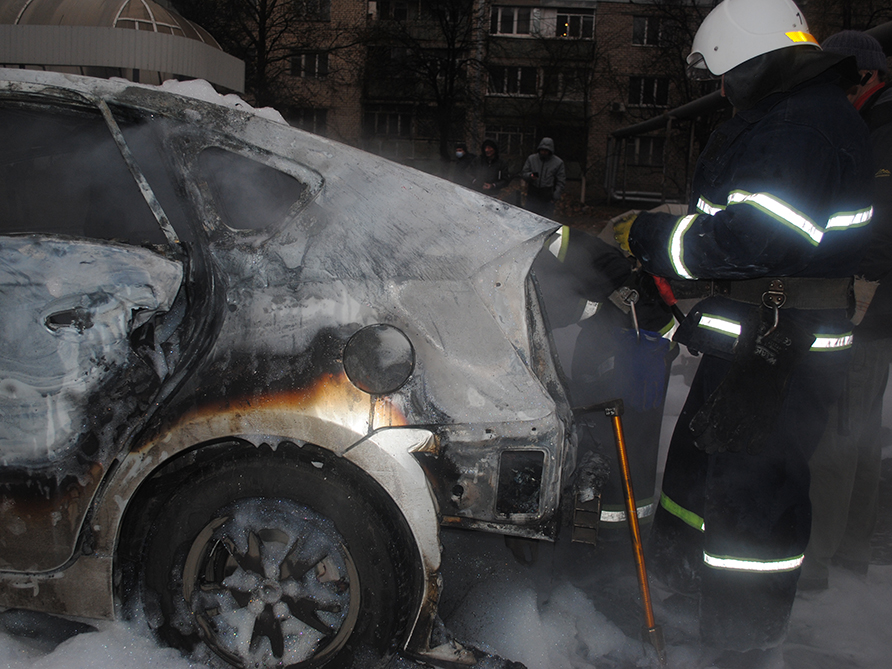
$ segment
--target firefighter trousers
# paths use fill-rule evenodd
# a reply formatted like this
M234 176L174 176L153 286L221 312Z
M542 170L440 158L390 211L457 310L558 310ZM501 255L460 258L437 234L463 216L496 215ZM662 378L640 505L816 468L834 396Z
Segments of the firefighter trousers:
M662 484L661 498L648 543L648 566L651 573L674 591L699 597L700 641L709 646L739 651L775 646L783 640L795 596L802 558L808 541L811 522L808 461L823 432L830 408L840 396L848 355L838 352L830 354L809 353L795 365L778 418L758 453L724 451L709 455L696 448L687 425L727 373L731 362L715 356L704 355L672 437Z
M892 361L892 340L887 338L863 342L856 339L852 348L853 358L847 376L846 392L839 405L832 408L827 428L810 462L811 475L812 529L802 574L812 588L827 587L830 566L832 559L859 573L866 573L870 559L870 543L877 516L882 454L882 419L884 394Z

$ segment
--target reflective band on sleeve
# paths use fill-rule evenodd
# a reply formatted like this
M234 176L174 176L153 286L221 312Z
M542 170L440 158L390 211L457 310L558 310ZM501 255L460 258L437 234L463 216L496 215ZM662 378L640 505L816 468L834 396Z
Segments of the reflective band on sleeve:
M817 45L819 43L814 36L809 33L802 31L791 31L784 34L795 43L809 42Z
M823 236L823 231L805 216L774 196L766 193L748 193L741 191L734 191L728 195L728 204L749 204L759 209L785 225L801 233L814 245L819 244Z
M568 226L562 226L559 230L554 233L552 241L548 244L548 249L561 263L565 260L567 251L569 244L569 239L570 235Z
M791 571L800 567L804 558L803 554L793 558L787 558L775 560L760 560L715 556L704 551L703 556L704 563L713 568L737 571L764 573L774 573Z
M854 212L840 213L833 215L829 220L827 226L827 230L840 228L844 229L860 227L865 225L871 221L873 213L873 207L867 209Z
M741 332L741 323L718 316L707 314L703 314L700 319L698 326L731 336L738 337Z
M679 326L679 323L673 319L662 328L659 333L662 337L671 341L675 333Z
M705 531L705 524L703 518L690 511L686 510L662 493L660 499L660 504L665 510L678 518L693 528L700 531Z
M810 349L812 351L817 351L840 350L850 348L853 343L853 334L851 333L832 335L815 335L815 341Z
M714 215L720 211L724 210L724 207L715 205L710 202L704 198L700 197L697 204L697 209L703 213L710 215Z
M697 216L696 214L691 214L678 219L670 237L669 250L671 263L676 273L680 276L687 279L696 279L685 266L683 261L684 251L684 236Z
M601 510L600 522L609 523L620 523L627 521L627 514L625 510L618 511L614 510ZM637 515L639 519L646 518L654 514L656 509L656 502L637 507Z
M586 301L582 314L578 320L581 321L591 317L597 313L601 303L590 301Z

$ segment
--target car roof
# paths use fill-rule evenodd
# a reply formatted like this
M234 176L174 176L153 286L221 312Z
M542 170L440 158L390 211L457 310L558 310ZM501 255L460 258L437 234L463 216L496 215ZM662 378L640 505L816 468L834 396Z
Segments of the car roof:
M288 126L274 109L255 109L238 97L217 95L206 82L170 82L160 86L41 71L0 68L0 94L21 92L61 100L86 97L180 119L217 136L230 138L258 156L279 158L294 167L296 177L311 181L315 253L321 273L333 277L389 276L439 280L468 278L481 267L523 245L528 245L530 263L545 236L556 227L554 223L502 201L345 144ZM308 271L313 264L304 256L303 265Z

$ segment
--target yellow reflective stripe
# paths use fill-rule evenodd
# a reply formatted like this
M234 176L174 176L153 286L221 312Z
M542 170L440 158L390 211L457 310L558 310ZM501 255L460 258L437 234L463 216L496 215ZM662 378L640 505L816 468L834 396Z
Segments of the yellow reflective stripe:
M732 191L728 197L728 204L749 204L759 209L785 225L803 234L814 245L819 244L825 232L807 217L777 198L767 193L749 193L742 191Z
M679 328L679 323L673 319L672 319L662 328L658 332L662 338L671 340L675 332Z
M741 331L741 323L718 316L709 314L703 314L700 319L698 326L724 334L736 337L740 335Z
M775 573L793 571L801 566L804 556L800 555L795 557L773 560L766 560L746 559L712 555L704 551L703 556L704 563L713 568L737 571L764 573Z
M703 314L697 326L723 334L736 337L741 334L741 324L732 320L709 314ZM815 341L809 350L813 351L843 350L851 347L854 339L852 332L844 334L824 335L815 335Z
M697 209L703 213L710 215L714 215L720 211L724 210L724 207L717 205L715 205L707 200L701 196L698 200Z
M554 233L552 241L548 245L548 250L561 262L565 262L567 251L569 246L570 230L569 226L562 226L559 230Z
M810 349L812 351L843 350L851 347L853 343L853 333L850 332L845 334L825 335L815 335L815 341Z
M843 228L844 229L860 227L869 223L872 218L873 212L873 207L853 212L844 212L833 215L828 221L827 229Z
M683 260L684 250L684 235L689 229L697 214L691 214L678 219L672 232L670 237L669 250L671 263L675 272L680 276L687 279L693 279L695 278L686 267Z
M583 309L582 314L578 320L581 321L591 317L597 313L600 307L600 303L586 300L585 305Z
M673 501L663 492L660 498L660 505L668 512L677 517L684 522L695 529L701 531L705 531L705 524L703 518L692 512L685 509Z
M818 45L818 42L814 36L809 33L802 31L791 31L784 34L795 43L812 43Z
M627 514L625 510L602 509L600 517L600 522L607 523L620 523L627 521ZM656 509L656 502L649 500L644 500L650 502L637 505L636 515L641 519L646 518L654 514Z

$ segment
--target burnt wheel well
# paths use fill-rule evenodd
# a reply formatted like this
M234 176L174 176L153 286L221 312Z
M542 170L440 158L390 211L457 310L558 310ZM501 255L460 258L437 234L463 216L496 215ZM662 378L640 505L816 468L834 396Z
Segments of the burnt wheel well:
M390 539L390 554L399 571L407 576L399 585L399 601L405 603L400 607L398 629L409 631L410 617L420 606L423 593L423 568L409 527L399 507L380 485L354 464L320 447L310 444L282 441L273 448L270 444L255 445L250 442L234 438L199 445L168 461L145 480L130 501L124 514L115 556L115 597L118 610L126 618L131 617L140 598L138 573L149 531L164 506L181 486L188 485L189 479L198 472L265 460L272 469L286 462L299 462L327 470L358 491L373 505ZM406 639L394 639L395 643Z

